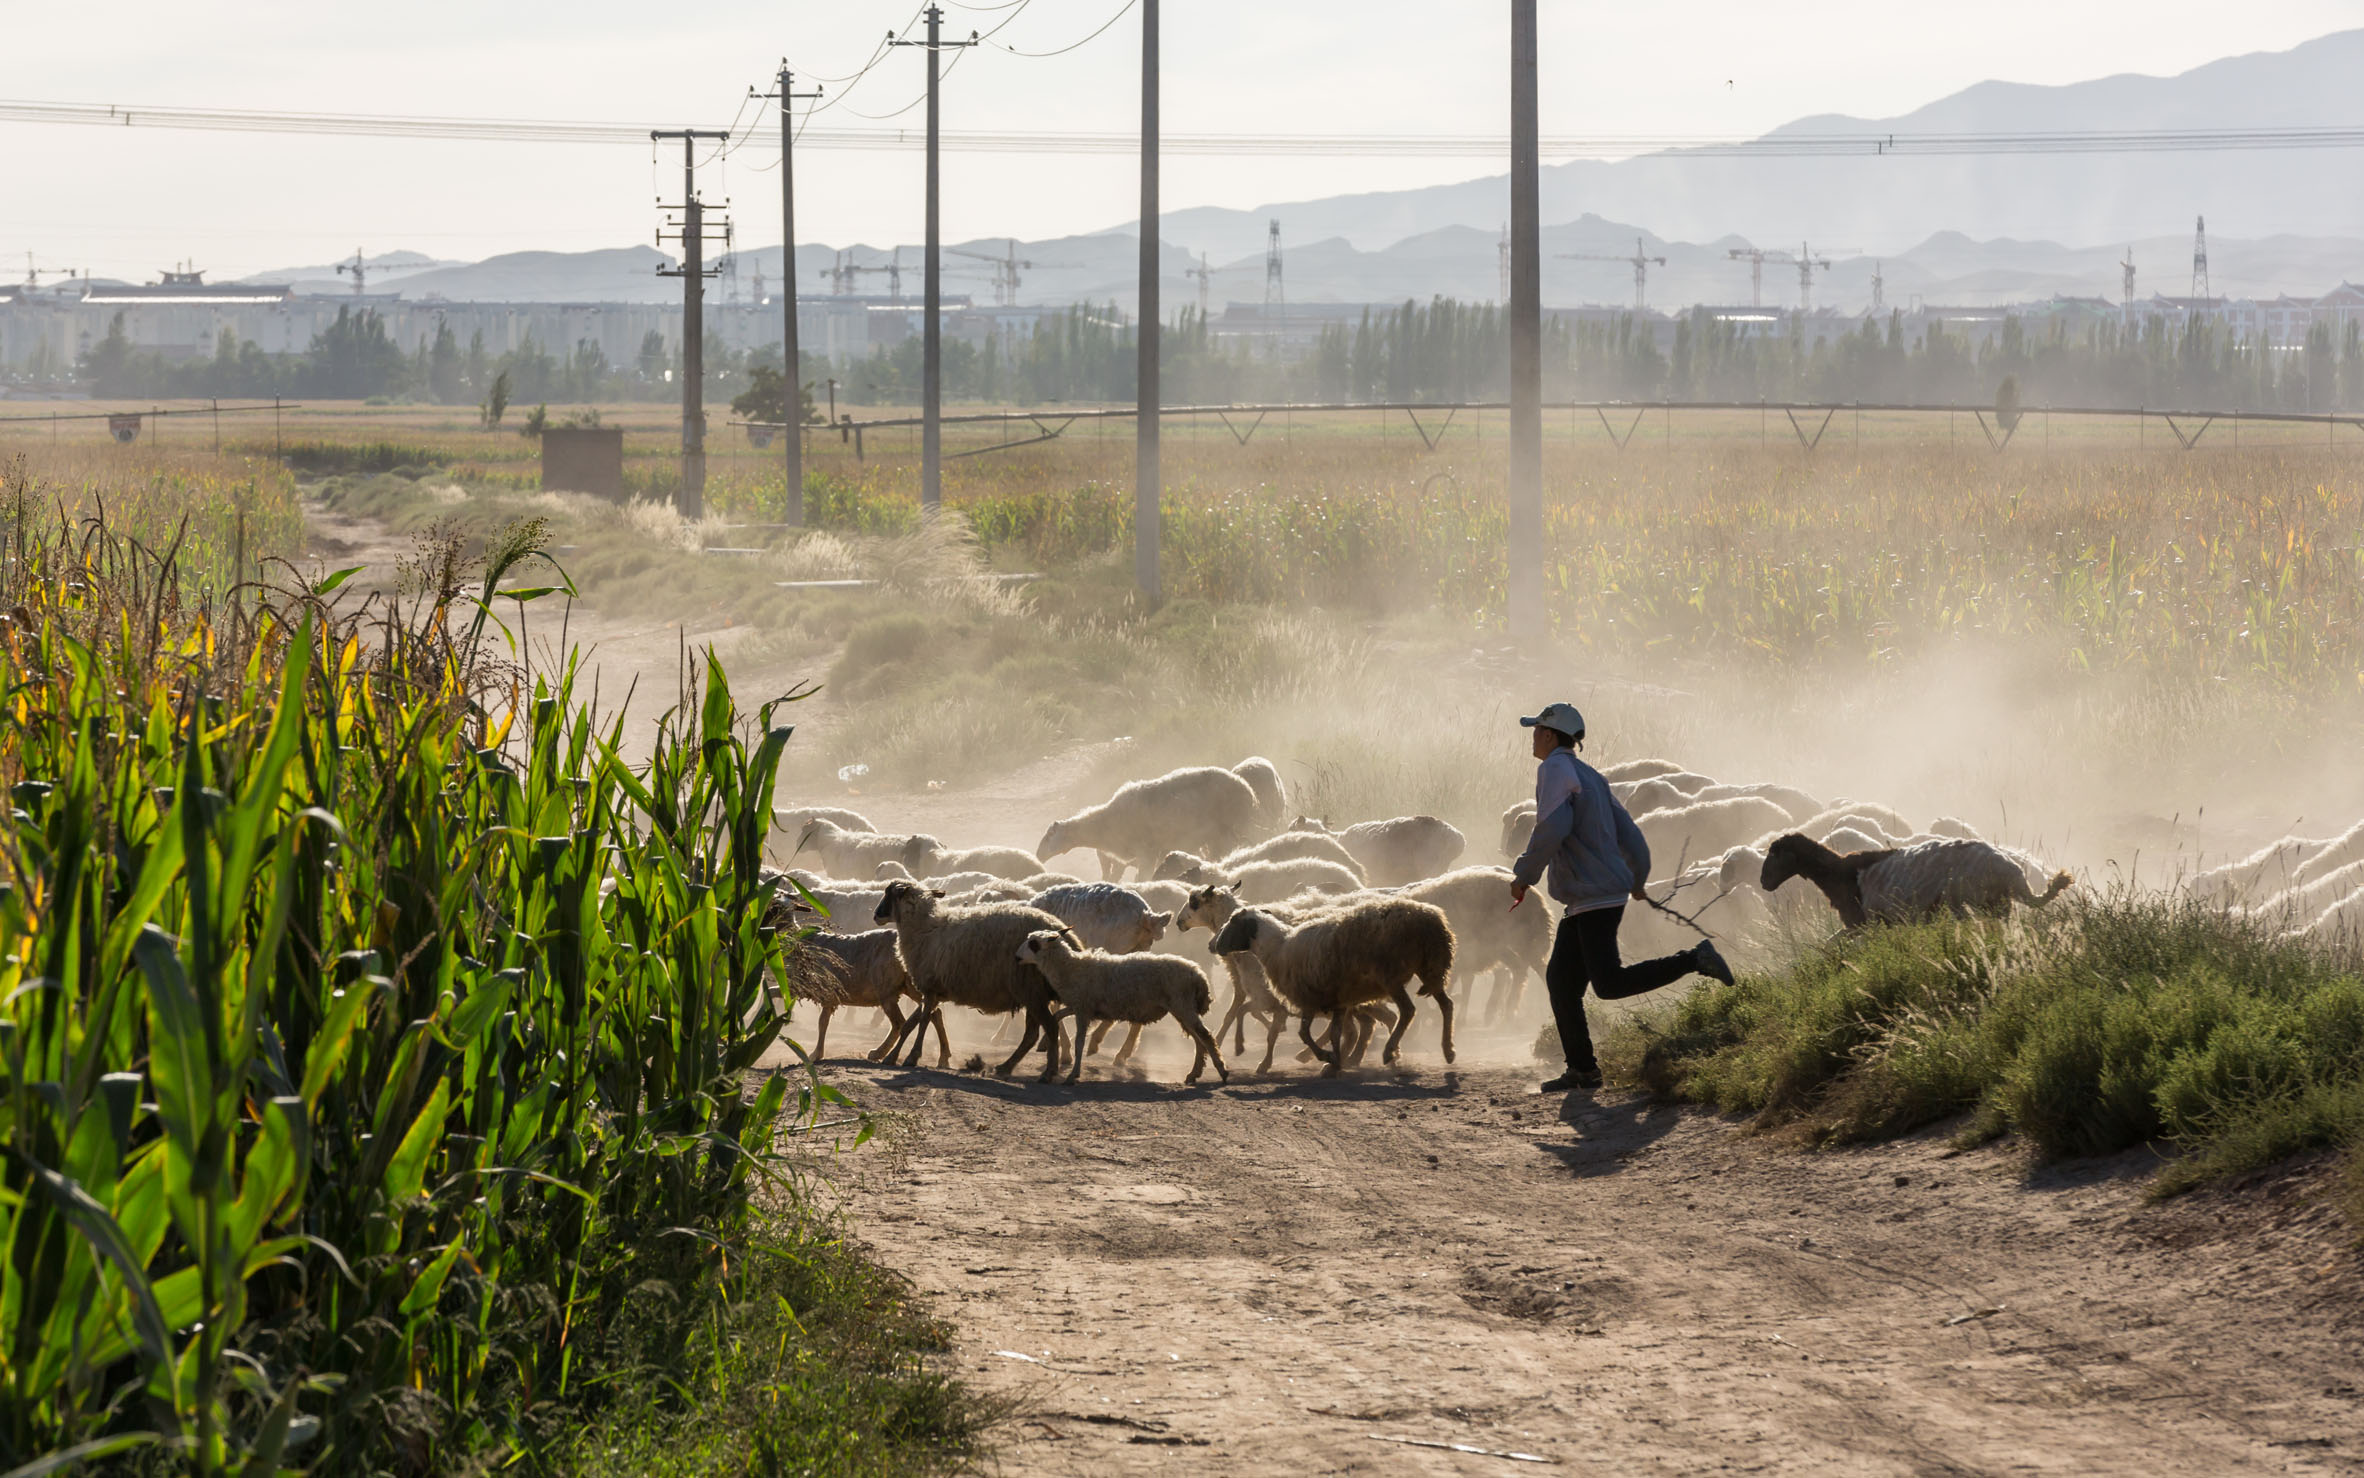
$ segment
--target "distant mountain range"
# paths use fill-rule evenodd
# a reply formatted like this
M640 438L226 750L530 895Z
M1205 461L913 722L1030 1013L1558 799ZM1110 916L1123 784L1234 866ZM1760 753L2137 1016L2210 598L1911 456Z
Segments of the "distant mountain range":
M2061 295L2118 297L2123 255L2131 249L2141 293L2189 290L2194 217L2210 219L2211 291L2220 296L2316 295L2364 270L2364 150L2323 149L2198 152L1776 157L1657 154L1616 163L1575 162L1543 169L1545 301L1555 306L1631 303L1633 275L1626 263L1575 258L1648 256L1650 306L1751 302L1753 274L1734 249L1812 250L1832 263L1814 274L1813 302L1855 312L1869 304L1876 270L1889 303L1991 304ZM1282 224L1285 296L1295 302L1386 302L1444 294L1480 301L1498 297L1506 176L1449 185L1267 205L1250 210L1195 208L1164 215L1162 289L1169 310L1199 300L1194 267L1205 253L1209 306L1264 299L1266 222ZM2288 51L2227 58L2168 79L2125 75L2060 86L1984 82L1896 119L1803 118L1766 136L2127 132L2364 125L2364 29L2326 36ZM675 302L679 283L655 274L670 258L643 246L586 252L519 252L465 264L398 252L369 261L369 288L456 301ZM1136 252L1131 224L1104 233L1014 244L1000 239L955 243L965 253L1018 256L1021 304L1132 299ZM900 260L903 296L919 295L918 248L847 247L859 292L888 293L887 263ZM713 292L724 302L778 291L781 252L741 252ZM946 291L992 302L994 268L972 255L945 257ZM799 292L828 293L837 249L811 244L798 249ZM307 292L350 289L329 265L258 274L248 281L294 281ZM1794 305L1801 294L1795 265L1763 264L1762 301Z

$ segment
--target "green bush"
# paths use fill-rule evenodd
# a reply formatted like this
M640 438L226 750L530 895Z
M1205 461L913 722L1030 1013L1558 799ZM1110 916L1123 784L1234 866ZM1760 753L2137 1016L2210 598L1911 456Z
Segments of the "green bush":
M1837 1141L1893 1136L1975 1109L1971 1135L2017 1130L2047 1157L2104 1155L2160 1138L2190 1152L2161 1184L2172 1190L2311 1148L2356 1143L2364 1134L2364 981L2322 953L2271 936L2248 921L2159 896L2126 896L2057 906L2010 923L1947 920L1872 929L1800 952L1784 969L1694 993L1629 1044L1627 1072L1652 1088Z

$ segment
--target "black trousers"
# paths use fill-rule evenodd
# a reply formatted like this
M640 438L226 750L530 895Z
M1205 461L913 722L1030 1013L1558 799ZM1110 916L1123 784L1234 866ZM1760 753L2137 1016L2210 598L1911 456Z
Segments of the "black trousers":
M1621 960L1616 937L1625 908L1621 905L1567 915L1559 923L1545 981L1570 1071L1597 1072L1597 1062L1585 1011L1586 988L1603 1000L1625 999L1672 983L1697 969L1690 951L1626 965Z

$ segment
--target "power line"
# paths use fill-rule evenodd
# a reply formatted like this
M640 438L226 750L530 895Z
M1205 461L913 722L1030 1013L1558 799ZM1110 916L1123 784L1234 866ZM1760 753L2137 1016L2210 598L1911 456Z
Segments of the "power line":
M1060 56L1078 49L1096 39L1112 27L1135 7L1139 0L1128 0L1107 21L1079 40L1067 46L1048 51L1036 52L1023 51L1005 44L997 44L997 49L1022 57L1036 59ZM992 33L987 34L988 41Z
M1538 141L1545 158L1614 160L1663 153L1675 159L2141 153L2339 149L2364 147L2364 125L2301 128L2141 130L1931 134L1879 133L1782 134L1750 139L1696 135L1560 135ZM605 121L358 114L0 101L0 122L513 143L646 144L649 124ZM1503 157L1509 144L1500 134L1166 134L1165 153L1211 156ZM1138 136L1113 131L944 131L941 146L961 153L1133 154ZM797 141L818 148L860 151L918 149L924 140L914 129L819 129L807 125ZM843 104L843 92L811 113Z

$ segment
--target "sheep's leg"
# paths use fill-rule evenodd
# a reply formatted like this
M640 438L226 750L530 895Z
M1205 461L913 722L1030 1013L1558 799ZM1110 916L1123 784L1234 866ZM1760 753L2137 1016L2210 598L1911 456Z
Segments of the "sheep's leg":
M900 1040L905 1028L905 1018L893 1002L889 1001L880 1007L881 1014L885 1015L891 1023L891 1030L888 1038L868 1054L869 1060L877 1061L886 1057Z
M1122 1067L1127 1065L1137 1047L1144 1029L1144 1023L1130 1023L1128 1034L1125 1041L1113 1060L1115 1066Z
M1208 1032L1202 1020L1194 1013L1178 1011L1173 1014L1176 1021L1195 1044L1197 1051L1192 1068L1185 1081L1191 1085L1198 1082L1206 1062L1211 1059L1222 1082L1228 1083L1228 1072L1220 1054L1219 1044Z
M950 1060L948 1034L940 1006L928 1014L933 1023L936 1031L939 1048L938 1057L938 1068L949 1068ZM919 1028L923 1041L925 1034L925 1022Z
M1104 881L1115 883L1121 882L1128 865L1125 861L1114 857L1108 853L1102 851L1097 853L1097 857Z
M898 1046L912 1023L918 1026L909 1056L901 1065L907 1068L915 1068L919 1065L925 1044L925 1024L929 1014L936 1009L934 1001L924 994L920 997L920 1010L897 1035L895 1041Z
M1441 978L1433 982L1424 982L1423 994L1430 995L1435 1002L1441 1019L1441 1050L1447 1065L1456 1061L1453 1037L1454 1003L1448 989L1449 980Z
M810 1060L816 1063L823 1061L825 1057L825 1041L830 1022L836 1009L835 1005L823 1005L820 1009L816 1039L810 1055Z
M1036 1020L1047 1029L1046 1064L1039 1081L1046 1084L1056 1081L1063 1041L1056 1023L1050 1020L1047 1008L1039 1005L1030 1005L1026 1008L1029 1020L1026 1036L1029 1043L1036 1037Z
M1051 1045L1049 1049L1054 1064L1057 1059L1061 1028L1056 1022L1044 1020L1039 1008L1027 1007L1024 1016L1024 1030L1017 1050L994 1070L997 1077L1007 1078L1012 1075L1016 1067L1035 1047L1046 1025L1050 1033Z
M1328 1034L1333 1044L1333 1050L1327 1053L1312 1035L1311 1026L1313 1013L1307 1012L1300 1015L1300 1034L1306 1045L1324 1064L1322 1077L1337 1077L1340 1072L1339 1060L1334 1050L1339 1032L1340 1015L1333 1014L1331 1026Z
M1416 1008L1411 997L1400 982L1391 987L1391 995L1400 1013L1399 1018L1384 1047L1382 1058L1383 1064L1394 1065L1399 1059L1400 1045L1412 1022Z
M1117 1023L1114 1017L1100 1021L1090 1041L1089 1050L1092 1055L1097 1055L1110 1031ZM1078 1029L1080 1034L1082 1024L1079 1018ZM1079 1034L1078 1041L1082 1039Z
M1263 1020L1266 1027L1266 1050L1257 1070L1259 1074L1270 1073L1278 1041L1287 1021L1287 1011L1277 1009Z
M1081 1011L1073 1013L1074 1027L1079 1049L1073 1058L1065 1081L1071 1085L1079 1080L1084 1055L1079 1046L1092 1023ZM1058 1040L1055 1020L1053 1041ZM1104 1035L1108 1023L1102 1022L1102 1030ZM1053 1069L1055 1072L1055 1054Z

